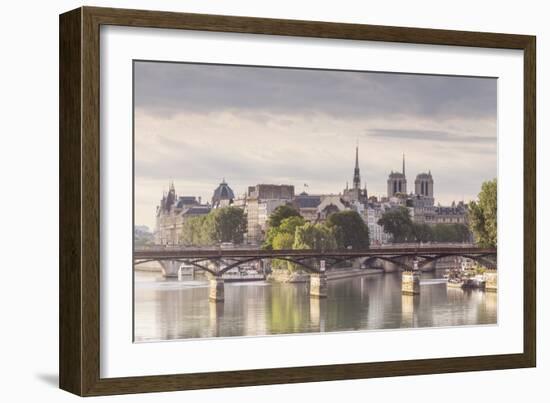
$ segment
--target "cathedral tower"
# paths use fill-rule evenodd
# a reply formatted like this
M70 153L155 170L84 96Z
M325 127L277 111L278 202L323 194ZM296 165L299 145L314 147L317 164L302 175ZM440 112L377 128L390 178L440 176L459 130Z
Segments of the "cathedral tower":
M426 199L430 199L433 206L434 195L433 190L434 183L433 178L430 171L427 173L420 173L416 176L415 183L415 194L422 197Z
M399 193L400 194L407 194L407 182L405 174L405 156L403 153L402 168L402 172L391 172L388 178L387 183L387 196L392 197Z

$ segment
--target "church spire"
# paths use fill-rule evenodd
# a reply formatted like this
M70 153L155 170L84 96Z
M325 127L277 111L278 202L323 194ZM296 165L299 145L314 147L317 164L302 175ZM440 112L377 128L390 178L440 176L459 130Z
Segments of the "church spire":
M402 173L405 177L405 154L403 153L402 169Z
M354 172L353 183L353 188L356 189L360 189L361 185L360 173L358 157L358 146L356 146L356 155Z

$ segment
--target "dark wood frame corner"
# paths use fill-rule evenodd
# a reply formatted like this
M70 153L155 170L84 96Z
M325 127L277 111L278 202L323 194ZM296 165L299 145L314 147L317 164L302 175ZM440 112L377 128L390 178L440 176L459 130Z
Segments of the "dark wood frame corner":
M306 382L406 375L504 369L535 366L536 360L536 158L535 129L536 97L536 42L534 36L440 30L273 19L82 7L60 16L60 309L60 388L82 396L286 383ZM515 49L524 51L524 353L517 354L334 365L118 378L100 378L99 255L100 236L99 225L99 157L99 37L101 25L114 25L328 38Z

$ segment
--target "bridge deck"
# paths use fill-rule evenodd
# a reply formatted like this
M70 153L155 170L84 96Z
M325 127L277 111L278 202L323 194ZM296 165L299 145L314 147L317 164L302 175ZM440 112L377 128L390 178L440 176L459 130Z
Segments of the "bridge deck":
M153 248L148 248L136 249L134 252L134 259L138 260L145 259L163 259L210 258L214 259L223 258L265 258L288 257L310 257L314 258L333 257L343 258L348 257L404 256L457 255L469 255L473 256L488 255L496 255L497 251L495 248L455 247L425 247L415 246L413 247L401 247L375 248L360 250L284 250L240 249L187 249L167 248L163 249Z

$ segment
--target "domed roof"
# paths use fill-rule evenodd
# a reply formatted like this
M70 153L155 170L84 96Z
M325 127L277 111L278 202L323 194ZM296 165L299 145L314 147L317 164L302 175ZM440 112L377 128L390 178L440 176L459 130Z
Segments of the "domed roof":
M217 188L216 188L212 197L212 203L213 205L217 205L223 200L232 200L236 197L235 196L233 191L226 182L224 178L222 181Z

